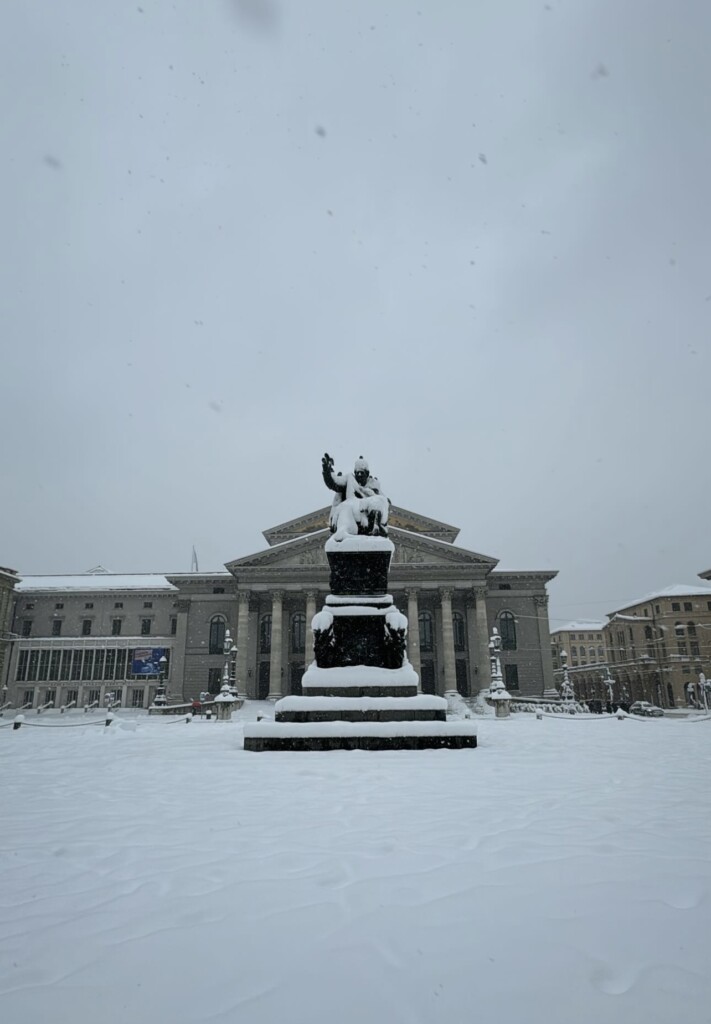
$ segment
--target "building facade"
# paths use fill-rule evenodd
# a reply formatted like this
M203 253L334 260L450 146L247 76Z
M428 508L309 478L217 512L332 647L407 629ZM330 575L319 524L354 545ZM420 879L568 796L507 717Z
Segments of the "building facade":
M13 615L13 591L19 580L18 574L12 569L0 567L0 688L6 677L5 667L11 645L12 634L10 629ZM0 689L0 705L5 703L6 691Z
M100 570L74 577L25 577L17 586L13 627L20 637L14 644L6 679L16 705L104 703L109 692L125 706L147 707L158 684L161 657L170 697L191 700L203 691L218 692L225 660L224 641L228 627L237 646L236 679L240 692L250 699L274 698L301 691L301 676L313 656L310 623L329 590L329 571L325 551L328 507L265 531L266 549L228 562L223 572L122 576ZM539 695L553 686L546 585L557 573L549 571L500 572L495 559L455 545L459 529L393 506L388 527L396 548L390 574L391 593L410 623L408 653L424 692L441 694L455 689L468 698L490 685L488 639L495 626L503 640L502 664L506 685L513 694Z
M562 653L567 655L568 676L577 699L609 701L611 687L614 700L629 703L645 700L667 709L703 705L700 676L711 677L711 587L676 585L652 593L609 613L606 622L573 622L551 632L551 645L556 685L560 688L563 668Z

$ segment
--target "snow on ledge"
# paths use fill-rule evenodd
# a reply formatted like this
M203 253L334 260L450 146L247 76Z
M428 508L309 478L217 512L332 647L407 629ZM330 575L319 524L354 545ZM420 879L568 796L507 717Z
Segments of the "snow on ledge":
M340 721L332 722L302 723L263 722L244 724L244 738L293 738L350 737L372 736L377 737L436 736L475 736L477 732L476 723L467 721L448 722L436 721L392 722L365 722L353 723Z
M321 668L311 662L302 679L302 688L331 686L335 687L400 686L416 686L418 682L417 674L409 663L398 669L387 669L375 666L342 666L331 668Z
M393 542L389 538L364 535L356 535L348 534L341 540L336 540L334 535L329 538L325 545L325 551L330 552L366 553L375 552L388 552L392 554L395 550Z
M276 702L274 706L275 713L282 712L313 711L361 711L378 710L447 711L447 701L441 697L421 694L413 697L343 697L287 696Z

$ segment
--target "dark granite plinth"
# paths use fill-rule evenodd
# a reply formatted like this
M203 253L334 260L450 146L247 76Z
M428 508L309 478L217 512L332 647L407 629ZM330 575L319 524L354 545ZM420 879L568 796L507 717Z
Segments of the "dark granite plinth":
M404 736L391 737L377 736L267 737L245 737L243 749L256 752L269 751L326 751L342 749L347 750L403 750L475 748L478 744L476 735Z
M391 551L376 550L371 552L336 551L326 550L330 568L330 589L334 595L373 595L386 593L388 588L388 573L391 556Z
M417 696L417 686L395 686L384 684L380 686L363 686L356 683L352 686L330 686L326 684L322 686L309 686L303 688L303 696L332 697L412 697Z
M330 710L277 711L275 715L275 722L297 722L301 723L335 721L361 722L428 721L446 721L446 710L419 709L415 710L407 709L370 709L366 710L341 708Z
M333 630L335 641L331 667L362 665L383 667L385 660L385 626L382 614L353 616L339 615L334 617Z

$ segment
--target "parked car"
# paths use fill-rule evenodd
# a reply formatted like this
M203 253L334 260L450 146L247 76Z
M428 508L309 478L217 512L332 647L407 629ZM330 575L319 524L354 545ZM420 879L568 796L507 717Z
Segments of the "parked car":
M648 702L644 701L636 701L630 706L629 710L631 714L649 717L663 717L663 709Z

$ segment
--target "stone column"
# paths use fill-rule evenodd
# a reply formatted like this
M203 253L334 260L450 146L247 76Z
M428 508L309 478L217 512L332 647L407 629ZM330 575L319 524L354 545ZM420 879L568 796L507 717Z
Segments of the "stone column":
M415 588L407 590L408 609L407 613L408 621L408 657L411 664L418 676L418 692L421 692L421 670L419 624L418 592Z
M313 640L313 631L311 625L312 620L316 613L316 591L307 591L306 596L306 612L305 655L305 667L307 668L314 659Z
M444 678L444 691L456 691L456 669L451 599L452 589L441 589L442 632L443 644Z
M479 692L489 689L491 682L491 672L488 648L489 633L488 626L488 619L486 603L486 584L473 588L476 601L476 620L478 675L478 686Z
M249 591L238 591L238 618L237 635L235 639L238 648L235 673L236 677L235 682L240 696L246 696L247 686L249 624L249 607L250 595Z
M554 683L553 667L551 650L549 625L547 609L548 605L548 594L535 595L533 599L536 611L538 630L538 636L541 653L541 665L543 682L542 691L542 696L553 698L558 696Z
M282 669L283 665L282 650L283 640L282 631L283 591L273 591L272 596L272 609L270 671L269 700L278 700L282 695Z

